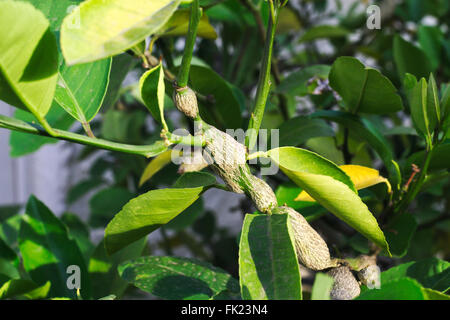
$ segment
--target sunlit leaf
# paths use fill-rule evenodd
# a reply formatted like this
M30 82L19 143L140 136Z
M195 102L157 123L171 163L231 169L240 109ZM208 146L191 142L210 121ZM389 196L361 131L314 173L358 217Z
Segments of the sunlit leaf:
M301 285L301 279L297 255L292 241L293 237L289 221L289 216L285 214L264 215L256 214L247 214L244 219L239 248L239 270L242 298L264 300L270 299L279 300L297 300L302 298Z
M160 37L181 36L187 34L189 25L190 9L180 9L174 12L174 13L167 23L158 31L156 35ZM197 37L208 39L216 39L217 35L215 31L213 26L209 23L209 19L206 13L204 12L199 22L197 33Z
M205 187L196 187L194 188L160 189L150 191L133 199L125 205L122 209L111 221L108 225L105 231L105 244L108 254L112 254L131 243L154 231L174 218L198 199Z
M161 63L155 67L147 71L141 78L139 82L139 85L141 97L145 105L149 110L155 119L165 127L163 128L168 128L164 118L164 100L165 94L164 71Z
M391 187L389 181L385 178L380 175L378 170L375 169L357 165L342 165L338 167L343 170L350 178L354 184L356 189L358 190L366 188L380 183L384 183L387 185L388 193L392 192L391 191ZM294 199L297 201L316 201L304 191L303 191Z
M109 80L112 59L108 58L103 60L70 67L64 64L60 67L58 81L55 94L55 99L57 103L76 119L83 124L91 121L98 112L102 104L107 91Z
M389 250L385 237L378 224L375 218L368 209L366 205L358 195L353 183L347 175L333 163L309 151L291 147L283 147L268 151L267 155L280 166L281 170L294 182L314 198L318 203L359 232L382 248Z
M179 5L180 0L130 0L126 1L116 0L87 0L82 3L65 18L61 27L61 49L68 65L90 62L121 53L141 42L148 36L158 31L160 27L164 25Z
M40 120L46 115L51 106L56 86L58 62L56 40L49 27L49 22L42 13L30 4L17 1L0 1L0 99L14 106L31 112Z

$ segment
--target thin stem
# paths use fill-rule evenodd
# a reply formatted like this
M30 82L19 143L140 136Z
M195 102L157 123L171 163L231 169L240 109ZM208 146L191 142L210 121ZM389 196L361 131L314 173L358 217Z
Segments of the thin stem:
M203 147L205 144L205 140L203 136L201 135L194 136L190 135L185 136L181 136L167 132L166 131L165 136L170 144L180 144L192 146L197 147Z
M344 160L345 164L351 164L352 158L352 156L349 150L349 130L346 126L344 129L344 140L342 148Z
M93 138L78 134L58 129L52 129L54 133L54 137L49 133L39 126L32 125L24 121L0 115L0 128L4 128L31 134L55 138L62 140L70 141L76 143L95 147L108 150L151 157L157 155L164 149L164 145L162 141L159 141L151 145L142 146L117 143L101 139ZM197 146L204 144L202 137L183 136L171 135L171 139L167 140L168 145L176 143Z
M199 6L199 0L194 0L192 4L188 31L181 67L177 78L177 82L178 86L183 87L187 86L189 77L189 72L192 58L193 50L197 34L198 25L201 18L202 12Z
M399 204L395 210L395 214L398 215L402 213L407 207L415 198L419 192L425 180L429 165L431 161L433 148L431 144L428 150L427 148L424 162L422 167L420 168L420 172L418 178L409 187L409 189L404 197Z
M44 129L47 134L53 137L58 137L56 130L54 130L46 120L45 118L37 117L37 118L41 125ZM1 124L0 122L0 126L1 128ZM1 121L1 117L0 119Z
M149 51L146 51L145 55L146 61L149 66L149 68L157 66L159 64L160 60L152 55L151 55ZM175 81L176 77L166 68L164 68L164 73L165 79L171 82ZM130 86L128 87L133 87L131 86Z
M242 2L251 12L254 18L258 28L258 32L262 43L264 44L266 41L266 37L264 24L260 13L260 9L249 0L242 0ZM287 106L287 100L286 96L282 93L278 93L279 102L278 106L282 115L284 120L289 120L289 112ZM271 67L271 71L276 85L278 86L281 82L281 74L279 70L278 65L275 59L272 59Z
M82 126L87 135L92 138L96 138L93 132L92 131L92 130L89 123L88 122L84 122L83 121Z
M247 160L250 160L262 157L267 157L267 152L260 151L252 153L247 156Z
M271 9L267 31L267 34L264 51L263 62L259 78L254 108L250 118L248 129L249 134L246 138L246 145L250 151L252 150L256 142L258 134L264 114L265 107L270 89L270 78L272 54L278 16L278 12L273 9L273 1L269 0Z

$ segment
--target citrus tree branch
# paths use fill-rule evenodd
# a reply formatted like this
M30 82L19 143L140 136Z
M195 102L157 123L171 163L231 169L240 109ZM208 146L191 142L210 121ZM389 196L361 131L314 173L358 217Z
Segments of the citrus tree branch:
M118 143L102 139L92 138L87 136L53 128L54 136L50 134L42 127L20 120L0 115L0 128L3 128L21 132L64 140L80 144L92 146L97 148L126 153L140 155L147 157L155 156L163 147L163 143L160 141L154 144L142 146L138 145L133 145ZM203 145L202 137L182 136L171 134L167 137L166 145L177 144L175 143L191 145L194 146Z

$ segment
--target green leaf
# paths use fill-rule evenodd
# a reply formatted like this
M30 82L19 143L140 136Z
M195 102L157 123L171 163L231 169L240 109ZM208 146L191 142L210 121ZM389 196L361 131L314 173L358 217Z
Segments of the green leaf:
M50 144L54 144L58 142L58 140L47 137L43 137L36 135L29 134L17 131L12 131L10 135L10 157L20 157L39 150L43 145ZM47 121L51 127L63 130L67 130L71 127L75 120L62 109L58 105L54 100L52 107L46 116ZM32 123L36 123L38 120L30 113L19 109L15 111L14 118Z
M448 85L443 85L441 86L442 94L441 103L440 101L441 109L441 118L443 121L443 131L446 132L450 126L450 84L446 84Z
M417 228L417 223L413 215L408 213L404 213L391 222L387 228L385 233L387 241L389 244L390 251L394 257L403 257L407 252L412 238Z
M50 22L50 27L53 32L59 32L62 22L66 15L70 13L70 9L75 6L79 4L82 0L20 0L25 1L30 3L44 14Z
M432 150L432 154L431 159L429 166L429 171L434 170L433 171L437 170L448 169L450 161L450 141L446 140L445 142L440 144ZM420 151L415 153L408 158L406 167L410 167L413 163L420 166L424 163L425 155L425 151Z
M404 87L407 91L408 92L416 86L417 82L417 78L413 75L409 73L405 73L405 75L403 79L403 85Z
M164 118L164 102L165 92L164 73L162 64L160 63L155 67L147 71L141 78L139 82L141 96L144 103L155 119L157 121L163 125L163 127L167 129L167 125Z
M50 280L41 286L30 280L20 279L13 279L3 284L0 288L0 299L16 298L21 296L25 297L29 299L41 299L47 297L51 286Z
M424 300L425 298L420 285L417 281L408 278L405 278L394 281L382 285L380 289L374 289L368 290L360 294L361 295L355 299L358 300Z
M315 118L316 117L336 122L350 129L350 133L355 135L365 140L371 146L381 159L388 170L391 183L394 189L398 189L401 181L400 173L396 165L393 161L393 152L388 142L383 135L371 122L363 118L343 112L327 110L325 111L319 111L312 114L311 117Z
M284 79L281 82L276 88L276 92L287 93L298 96L304 96L309 93L308 86L308 81L312 78L316 78L327 79L331 68L327 65L313 65L301 69L290 74Z
M200 198L196 201L189 207L169 222L163 227L171 230L180 231L192 225L197 218L202 214L204 210L203 200L204 199Z
M187 34L189 25L190 10L186 8L176 10L169 20L156 34L157 36L161 37L165 37L182 36ZM215 31L213 26L209 23L209 19L207 15L204 11L199 22L197 32L197 37L208 39L216 39L217 35Z
M333 163L309 151L291 147L283 147L268 151L267 155L280 166L280 168L290 179L298 185L310 195L320 204L332 213L379 246L389 251L388 245L383 234L376 220L367 207L358 195L353 184L347 175Z
M395 281L405 277L413 278L423 285L423 287L433 289L442 292L447 291L450 287L450 262L449 262L435 258L430 258L415 262L415 261L410 262L399 265L381 273L381 283L382 287L389 282Z
M292 237L293 237L287 214L264 215L254 214L246 214L243 225L239 248L239 270L242 299L273 300L297 300L302 298L301 285L301 277L296 252L293 244Z
M141 239L118 251L114 254L110 256L107 254L104 241L102 240L95 249L89 261L89 273L91 281L93 298L96 299L103 297L109 294L113 294L119 297L123 295L129 284L121 278L117 269L120 263L131 259L135 259L141 256L147 243L147 237L140 238Z
M206 187L216 184L217 180L215 176L206 172L188 172L183 174L180 178L179 177L172 187L177 188L185 188Z
M90 233L88 227L77 215L70 213L66 212L60 217L61 221L67 226L68 230L69 238L74 239L83 255L87 262L95 246L90 242Z
M320 272L316 274L314 283L312 288L311 295L311 300L330 300L330 293L334 282L333 278L323 273Z
M105 231L105 244L108 254L111 254L131 243L154 231L174 218L198 199L200 195L203 191L205 187L197 187L195 188L161 189L148 192L133 199L125 205L122 209L112 220L108 225Z
M302 202L297 201L293 201L297 196L302 190L302 189L293 183L289 181L289 182L281 184L278 186L275 192L279 206L281 206L285 205L290 207L294 209L298 209L302 206Z
M428 143L431 143L431 135L437 123L436 112L436 108L434 104L434 97L429 97L429 93L433 93L433 89L429 90L426 80L422 77L418 82L414 88L411 93L410 100L410 108L412 120L415 127L417 131L427 139Z
M86 299L90 297L90 288L89 279L87 276L87 269L82 254L75 241L69 238L66 226L58 220L48 208L41 202L32 195L28 202L25 215L20 226L19 235L19 245L23 260L24 269L30 274L32 280L39 285L45 284L49 279L52 284L50 291L51 296L71 297L76 298L76 291L68 289L66 282L69 276L66 272L68 266L73 265L79 266L81 274L81 295Z
M352 113L356 113L361 112L366 113L381 114L399 111L403 109L402 101L395 88L388 78L384 76L378 71L374 69L366 67L354 57L339 57L333 64L329 76L330 86L337 91L344 101L346 109ZM382 103L380 103L380 97L384 97Z
M227 291L237 294L239 290L238 282L222 269L213 266L206 262L185 258L148 256L122 263L119 267L119 272L122 278L139 288L154 295L164 299L185 300L202 300L209 299L222 292Z
M307 148L312 151L320 155L337 164L342 165L345 163L342 150L338 148L335 137L315 137L317 138L312 138L308 140L305 144L305 148Z
M136 63L137 60L132 56L126 53L112 57L112 61L108 88L105 96L103 102L101 109L104 110L114 105L119 98L120 94L120 90L123 82L125 78L128 73Z
M22 219L22 215L15 215L0 224L0 238L12 249L16 252L18 253L19 252L17 240L20 226Z
M329 39L332 38L341 38L346 36L351 32L344 28L339 26L329 25L321 25L319 26L315 26L309 29L300 37L299 42L305 42L325 38Z
M315 202L307 201L296 201L294 200L302 190L302 189L297 186L293 182L289 181L278 186L275 193L279 206L285 205L290 207L301 212L302 216L309 222L314 220L320 217L327 212L327 210Z
M338 181L344 184L355 193L357 193L357 191L349 176L336 165L332 162L323 157L322 157L315 153L304 149L292 147L282 147L274 149L268 151L267 155L279 165L283 172L295 171L319 175L329 176Z
M299 116L288 120L284 122L279 128L279 146L297 146L305 143L308 139L316 137L321 137L328 136L330 137L335 135L333 129L324 121L320 119L312 119L309 117L303 116Z
M55 93L55 101L73 117L83 124L90 122L98 112L102 104L108 87L111 64L111 58L70 67L64 64L60 67L58 81Z
M179 5L180 0L156 0L152 1L138 0L123 1L119 0L87 0L65 18L61 27L61 49L68 65L90 62L119 54L141 42L147 37L157 32L160 27L164 25Z
M167 147L162 140L155 141L157 136L156 135L149 141L148 136L142 136L145 131L146 112L142 110L136 110L129 112L121 110L117 110L110 108L103 117L101 130L101 134L104 139L119 142L138 145L146 144L147 146L151 142L153 142L155 153L146 157L152 157L167 150Z
M405 73L409 73L419 78L428 76L432 70L430 62L423 51L409 42L404 40L398 35L394 36L393 51L394 59L400 79L403 79Z
M97 178L93 178L91 179L83 180L78 183L70 188L68 192L67 191L66 200L67 204L72 204L91 191L95 188L98 187L104 183L101 179Z
M231 86L218 74L211 69L206 67L193 65L190 70L190 76L191 88L200 94L207 97L209 96L213 97L213 102L206 103L202 101L199 101L199 111L201 116L206 119L214 119L216 115L220 124L223 124L224 128L235 129L241 127L242 121L240 103L235 95ZM211 123L217 127L221 127L213 120L207 122Z
M0 275L4 275L11 279L16 279L20 277L18 270L19 263L19 259L16 253L0 238Z
M204 210L203 199L199 198L189 207L165 225L165 228L174 230L178 231L183 229L193 224L194 221L202 214ZM173 185L174 188L184 188L205 187L216 184L217 181L215 176L205 172L187 172L182 175Z
M113 216L128 202L132 199L135 195L127 189L122 187L110 187L101 190L92 197L89 202L90 210L90 217L89 222L92 227L102 227L106 226Z
M450 300L450 296L446 294L427 288L422 288L422 291L425 297L425 300Z
M419 44L425 53L430 62L432 70L436 70L439 65L441 60L442 42L444 41L442 33L438 27L429 26L425 26L421 25L418 29L417 35L418 35Z
M429 117L430 125L430 130L434 129L441 119L440 120L441 113L440 106L439 95L435 79L432 73L431 73L429 77L428 83L427 98L427 107L430 111Z
M9 205L1 205L0 208L0 224L7 220L9 218L15 215L19 214L19 212L22 207L22 205L16 204L13 204Z
M56 40L49 28L49 23L42 13L36 9L30 4L17 1L0 1L0 99L14 106L30 111L40 120L44 118L51 106L56 86L58 62Z

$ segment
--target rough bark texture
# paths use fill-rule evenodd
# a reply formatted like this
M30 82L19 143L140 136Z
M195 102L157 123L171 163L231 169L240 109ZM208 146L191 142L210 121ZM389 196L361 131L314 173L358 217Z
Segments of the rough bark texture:
M360 292L360 287L357 281L350 270L350 268L346 266L343 266L331 269L328 273L328 275L332 276L334 280L334 284L330 293L330 297L334 300L351 300L359 296Z
M358 272L358 278L360 279L361 283L365 285L369 288L379 288L381 283L380 276L380 270L379 268L375 263L364 268Z
M286 206L276 208L275 213L286 213L289 215L290 221L294 235L294 240L298 258L300 263L301 263L306 267L313 270L321 270L336 266L336 262L331 259L329 250L327 245L320 235L312 228L303 216L293 209Z
M259 178L252 175L248 177L248 184L246 185L245 192L253 201L258 210L262 212L270 212L277 207L277 200L275 195L272 189L266 182Z
M205 157L207 162L212 164L214 171L220 176L231 191L238 193L245 193L252 199L257 209L263 213L267 213L277 206L277 202L276 197L269 185L265 182L252 174L249 167L246 162L246 149L244 145L238 142L231 136L219 130L212 126L210 126L204 130L204 134L206 143L205 149L206 153Z

